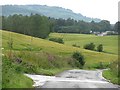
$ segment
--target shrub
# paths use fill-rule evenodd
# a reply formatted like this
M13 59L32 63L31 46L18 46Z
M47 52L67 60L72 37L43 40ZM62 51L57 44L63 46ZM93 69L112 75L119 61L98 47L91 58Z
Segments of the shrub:
M103 45L101 44L97 46L97 51L102 52L103 50Z
M95 49L95 44L93 43L88 44L84 45L84 49L93 50Z
M64 44L64 42L62 38L50 38L49 41L52 41Z
M80 48L81 47L75 44L71 45L74 47L76 47Z
M83 67L85 63L84 56L79 52L74 52L72 56L72 57L78 61L82 67Z

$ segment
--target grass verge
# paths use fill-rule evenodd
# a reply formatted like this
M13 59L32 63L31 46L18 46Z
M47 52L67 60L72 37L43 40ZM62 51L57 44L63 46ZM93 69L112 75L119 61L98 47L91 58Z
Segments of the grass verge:
M116 75L110 70L105 70L104 72L103 70L103 75L107 80L111 80L109 81L115 84L119 84L120 85L119 81L118 83L118 79L119 79L117 75Z
M3 76L2 81L2 88L33 88L32 84L33 86L33 81L29 78L24 75L22 75L24 74L20 72L17 65L16 65L12 63L11 62L11 61L6 58L3 58L3 64L2 62L3 66L2 75Z
M120 70L118 68L118 62L116 61L110 64L110 69L108 70L103 71L103 76L107 79L111 81L109 82L113 82L112 83L120 85L120 78L119 73L120 75Z

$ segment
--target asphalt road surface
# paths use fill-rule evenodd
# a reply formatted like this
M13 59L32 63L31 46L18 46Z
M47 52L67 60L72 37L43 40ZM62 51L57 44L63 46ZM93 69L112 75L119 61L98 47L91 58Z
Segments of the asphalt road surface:
M32 79L33 79L34 83L34 86L38 88L118 88L118 85L115 85L109 82L102 77L102 70L81 70L73 69L75 70L71 70L65 71L62 73L55 76L48 76L40 75L36 75L24 74L26 75Z

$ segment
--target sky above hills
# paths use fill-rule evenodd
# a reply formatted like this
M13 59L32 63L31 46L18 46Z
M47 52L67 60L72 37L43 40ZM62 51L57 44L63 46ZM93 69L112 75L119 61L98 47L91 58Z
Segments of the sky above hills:
M98 18L106 20L109 20L111 24L113 24L118 21L118 4L119 0L0 0L0 5L9 5L7 4L11 5L9 4L16 5L16 4L19 5L36 4L52 6L57 6L62 7L67 9L71 9L72 11L76 13L80 13L85 16L93 18Z

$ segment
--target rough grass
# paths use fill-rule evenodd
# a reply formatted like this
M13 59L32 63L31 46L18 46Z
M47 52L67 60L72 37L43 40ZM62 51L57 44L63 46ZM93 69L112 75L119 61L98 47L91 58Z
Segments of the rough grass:
M2 61L3 61L2 65L3 63L2 76L3 76L2 79L2 88L34 88L32 87L33 81L27 77L22 74L24 73L20 73L22 72L18 70L19 66L17 64L13 64L8 58L4 57Z
M103 44L104 48L104 52L107 53L118 54L118 36L117 35L105 36L101 37L101 36L92 35L88 34L90 35L82 34L71 34L57 33L51 33L49 36L49 38L55 38L56 37L63 38L66 45L68 45L72 46L73 44L77 44L76 45L81 47L82 49L84 45L92 42L95 43L96 46L100 45L98 44Z

